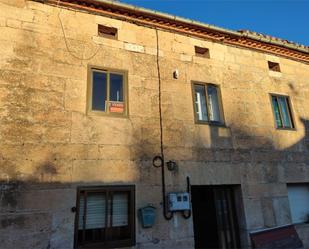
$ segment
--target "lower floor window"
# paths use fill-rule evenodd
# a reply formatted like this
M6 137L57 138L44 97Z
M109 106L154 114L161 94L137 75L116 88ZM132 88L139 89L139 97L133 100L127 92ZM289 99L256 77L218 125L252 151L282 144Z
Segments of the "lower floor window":
M135 207L134 202L135 198L134 193L134 186L110 186L106 187L93 187L79 188L78 190L75 239L76 248L95 248L131 246L135 244Z

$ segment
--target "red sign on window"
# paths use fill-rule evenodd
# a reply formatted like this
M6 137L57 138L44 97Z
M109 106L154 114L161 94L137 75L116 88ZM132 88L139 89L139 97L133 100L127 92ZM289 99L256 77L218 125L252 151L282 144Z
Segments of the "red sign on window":
M112 113L123 113L124 111L124 102L109 102L109 112Z

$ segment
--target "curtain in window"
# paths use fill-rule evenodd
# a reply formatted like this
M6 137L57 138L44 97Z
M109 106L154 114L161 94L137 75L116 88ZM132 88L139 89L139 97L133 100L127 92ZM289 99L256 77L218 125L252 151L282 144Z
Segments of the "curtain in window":
M105 228L106 220L105 221L106 209L106 197L104 193L88 193L87 197L86 210L86 223L85 227L86 229L90 229ZM84 214L84 196L81 195L80 198L79 222L79 229L83 229L84 222L83 218Z
M285 97L280 97L278 98L279 102L280 110L281 110L282 120L284 127L292 127L291 124L289 117L289 111L286 100L287 101Z
M90 243L105 243L103 247L118 247L118 245L123 246L130 246L134 245L135 230L134 229L134 187L98 187L80 190L79 191L79 207L76 216L79 225L76 228L76 242L78 248L91 247Z
M272 99L274 111L276 123L277 127L283 127L280 115L279 105L276 97L273 96Z
M201 85L196 85L194 86L195 92L195 97L196 113L198 120L207 121L208 121L208 115L207 111L206 100L205 87Z
M112 212L113 212L112 219L112 226L114 227L127 226L128 224L128 195L125 193L116 193L113 195L113 199Z
M220 111L218 95L217 88L214 86L208 86L207 89L209 104L209 117L211 121L220 122L221 120L220 115Z

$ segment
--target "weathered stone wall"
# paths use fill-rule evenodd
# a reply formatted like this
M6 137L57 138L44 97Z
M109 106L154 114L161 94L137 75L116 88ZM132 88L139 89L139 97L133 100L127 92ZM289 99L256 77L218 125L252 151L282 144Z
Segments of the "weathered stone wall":
M170 222L165 221L161 214L161 170L152 167L152 158L160 153L159 128L158 86L156 31L152 29L105 17L50 6L30 1L18 0L0 0L0 175L1 179L0 212L0 248L48 248L67 249L73 247L74 215L71 211L76 202L76 187L85 185L136 184L136 208L152 202L158 209L158 218L154 229L143 230L137 221L136 229L137 247L190 248L194 245L192 219L184 220L178 215ZM291 223L286 183L309 182L307 127L309 116L309 66L298 62L265 54L158 30L162 86L163 136L167 160L176 160L180 169L175 173L166 172L167 190L186 190L185 176L190 176L192 185L223 184L241 184L245 220L241 221L243 248L247 242L247 231ZM128 71L129 103L129 118L104 117L86 113L87 65L92 65ZM194 124L194 118L191 87L192 80L218 84L221 88L226 128ZM297 130L275 130L269 92L290 95ZM97 36L97 24L118 27L118 41ZM210 48L210 59L195 57L193 45L204 46ZM282 73L272 73L268 71L267 60L279 61ZM63 23L67 46L60 26L59 15ZM179 79L173 79L174 68L180 71ZM305 242L306 234L299 228Z

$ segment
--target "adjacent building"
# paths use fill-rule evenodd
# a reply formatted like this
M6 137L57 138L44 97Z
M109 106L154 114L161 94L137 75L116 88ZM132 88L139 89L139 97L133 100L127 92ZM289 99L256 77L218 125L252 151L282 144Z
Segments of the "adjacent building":
M308 137L309 101L309 47L249 31L232 31L201 23L112 1L102 0L0 0L0 247L4 249L61 249L84 248L251 248L250 233L258 230L294 224L305 248L309 248L309 141Z

